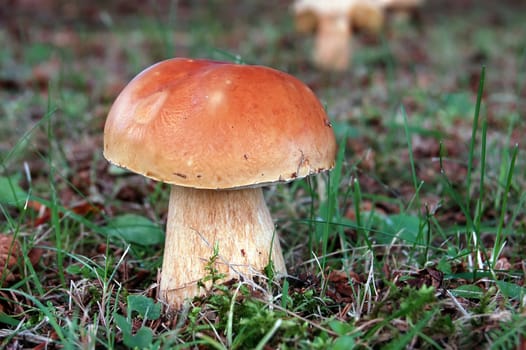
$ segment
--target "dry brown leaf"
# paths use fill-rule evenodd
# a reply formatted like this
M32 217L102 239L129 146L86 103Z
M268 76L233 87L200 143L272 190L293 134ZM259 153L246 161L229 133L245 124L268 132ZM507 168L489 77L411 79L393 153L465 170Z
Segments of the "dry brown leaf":
M330 273L328 277L329 283L330 281L328 292L327 290L327 295L337 302L350 302L356 293L353 285L351 281L355 283L362 283L359 275L352 271L347 272L339 270L337 271L335 270Z
M405 281L401 282L402 285L407 285L413 288L421 288L422 286L433 287L436 289L442 288L443 278L443 273L435 268L429 267L418 271L418 272L411 274L411 278Z
M13 271L21 254L20 245L15 239L12 235L0 234L0 286L2 286L4 282L12 282L15 278Z

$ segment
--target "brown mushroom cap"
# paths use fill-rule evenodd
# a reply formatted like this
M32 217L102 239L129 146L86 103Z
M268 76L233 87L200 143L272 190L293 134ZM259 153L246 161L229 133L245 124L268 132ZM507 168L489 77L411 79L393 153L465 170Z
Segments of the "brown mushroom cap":
M304 83L289 75L267 67L242 65L205 60L175 58L163 61L148 68L135 77L123 90L113 105L107 118L104 133L104 155L111 162L154 179L181 186L208 189L220 189L244 187L279 181L288 181L330 169L334 164L336 145L333 130L322 106L314 94Z

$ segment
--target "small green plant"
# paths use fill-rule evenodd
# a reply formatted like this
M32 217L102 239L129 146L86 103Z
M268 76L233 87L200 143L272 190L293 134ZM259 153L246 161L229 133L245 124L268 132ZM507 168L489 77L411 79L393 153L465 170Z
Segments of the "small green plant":
M161 312L161 305L152 299L142 295L129 295L127 298L127 312L126 316L116 313L114 315L115 322L122 332L124 345L131 349L154 349L159 348L159 342L154 342L154 335L152 329L146 325L149 321L153 321L159 319Z
M219 258L220 258L219 253L219 246L217 242L214 243L213 253L210 257L205 266L205 270L207 273L202 279L198 281L198 287L201 288L208 289L207 285L211 285L213 290L213 288L218 288L222 290L226 289L219 284L217 282L225 278L226 274L220 273L216 266Z

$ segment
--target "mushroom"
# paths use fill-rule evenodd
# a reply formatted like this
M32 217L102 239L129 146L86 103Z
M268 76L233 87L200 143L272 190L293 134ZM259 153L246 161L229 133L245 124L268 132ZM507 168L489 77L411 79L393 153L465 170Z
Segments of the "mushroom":
M206 267L217 248L218 255L214 267L224 275L224 281L235 278L250 278L261 273L271 261L278 276L287 273L278 237L263 196L262 187L277 182L287 182L331 169L334 165L336 148L334 133L324 109L312 91L299 80L287 74L267 67L242 65L199 59L174 58L157 63L137 75L122 91L111 108L104 128L104 155L110 162L155 180L171 184L164 253L160 284L160 297L173 307L180 307L184 300L205 293L197 284L207 275Z
M316 31L313 56L314 64L323 70L341 71L348 68L351 58L351 41L353 29L363 30L377 33L383 25L383 12L381 3L376 0L334 0L330 1L308 0L297 0L292 7L295 15L296 28L299 32L308 33Z
M406 22L411 19L418 18L418 11L422 6L425 0L379 0L385 10L389 12L394 19L399 22Z
M417 8L423 5L424 0L379 0L381 3L384 8L392 9L409 10Z

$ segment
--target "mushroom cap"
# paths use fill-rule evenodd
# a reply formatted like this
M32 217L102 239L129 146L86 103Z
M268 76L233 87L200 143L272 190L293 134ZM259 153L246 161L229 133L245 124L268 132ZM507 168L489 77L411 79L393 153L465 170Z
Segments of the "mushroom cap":
M411 8L415 8L423 5L424 0L380 0L381 4L385 7L400 8L410 9Z
M330 22L339 23L349 27L344 30L350 30L350 28L369 31L373 33L378 33L383 25L384 19L384 15L383 11L384 3L390 2L395 3L395 1L402 2L414 2L420 0L333 0L329 1L311 0L297 0L292 7L295 17L295 22L296 30L301 33L308 33L314 31L317 27L320 21L326 20ZM351 23L342 22L341 18L347 18Z
M344 13L348 12L357 1L358 0L327 0L323 1L317 0L297 0L293 5L293 9L295 13L300 13L304 11L312 11L318 14L325 14Z
M176 58L160 62L144 70L127 85L114 102L106 121L104 132L104 155L110 162L156 180L181 186L208 189L221 189L256 186L278 181L287 181L328 170L334 166L336 146L333 130L324 109L312 91L303 83L290 75L267 67L242 65L206 60Z

